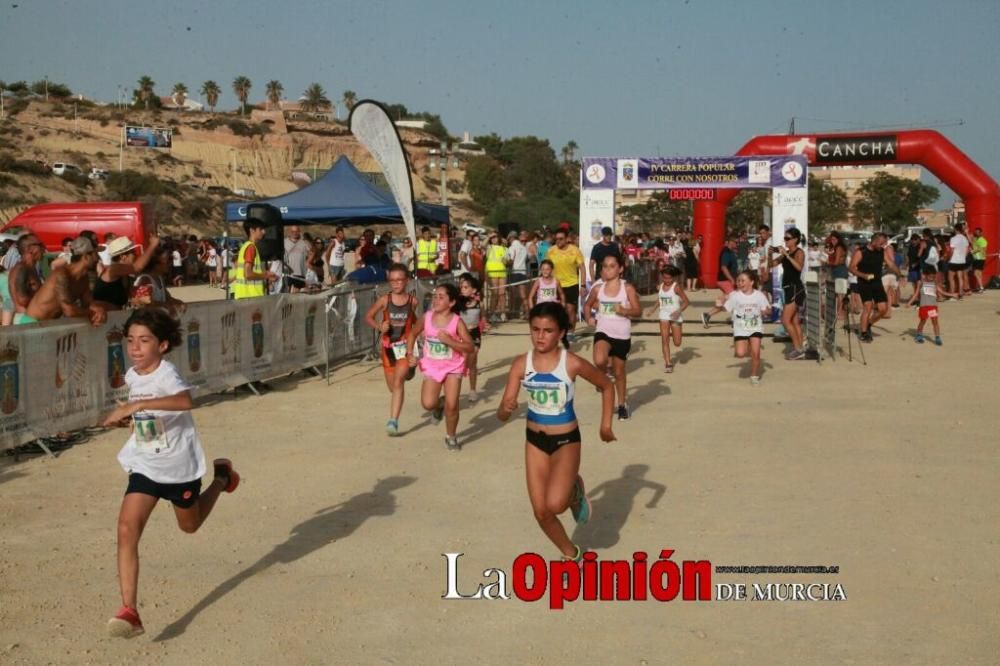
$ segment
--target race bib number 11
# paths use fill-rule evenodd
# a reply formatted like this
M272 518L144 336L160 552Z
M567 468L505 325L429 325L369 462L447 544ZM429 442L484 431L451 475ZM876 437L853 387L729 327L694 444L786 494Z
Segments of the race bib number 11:
M133 421L137 446L141 449L157 453L170 449L166 434L163 420L147 413L140 412L133 415Z

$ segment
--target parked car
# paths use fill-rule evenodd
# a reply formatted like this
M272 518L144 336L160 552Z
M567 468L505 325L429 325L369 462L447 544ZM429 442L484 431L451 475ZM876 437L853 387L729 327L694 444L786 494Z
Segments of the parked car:
M479 225L472 223L465 223L462 227L462 231L467 232L473 232L479 235L487 235L489 232L483 227Z
M106 170L94 167L91 170L87 177L91 180L103 180L107 179L108 175L108 171Z
M56 162L52 164L52 173L61 176L68 172L74 172L77 174L82 175L83 173L81 169L75 165L61 162Z

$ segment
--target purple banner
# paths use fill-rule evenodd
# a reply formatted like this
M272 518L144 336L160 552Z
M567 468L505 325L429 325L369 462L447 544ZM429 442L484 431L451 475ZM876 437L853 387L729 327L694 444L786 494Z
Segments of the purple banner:
M642 189L653 190L696 187L726 189L763 189L777 187L805 187L807 180L807 157L800 155L767 156L686 157L678 158L584 158L582 184L584 189Z

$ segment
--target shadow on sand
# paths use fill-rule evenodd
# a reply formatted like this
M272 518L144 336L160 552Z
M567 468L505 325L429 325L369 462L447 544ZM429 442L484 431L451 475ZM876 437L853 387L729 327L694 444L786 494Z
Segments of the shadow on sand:
M154 640L165 641L181 635L192 621L204 610L218 601L248 579L276 564L293 562L335 541L348 537L369 518L392 515L396 508L396 499L393 492L415 482L416 478L409 476L395 476L377 481L372 491L359 494L339 504L319 510L310 518L294 527L289 538L252 565L220 584L183 616L166 627Z
M650 467L644 464L632 464L624 467L620 478L606 481L591 489L587 496L591 499L594 519L587 523L577 526L571 539L584 550L606 549L614 546L620 541L620 533L628 518L640 491L648 489L654 494L644 507L654 509L666 491L665 485L644 478Z

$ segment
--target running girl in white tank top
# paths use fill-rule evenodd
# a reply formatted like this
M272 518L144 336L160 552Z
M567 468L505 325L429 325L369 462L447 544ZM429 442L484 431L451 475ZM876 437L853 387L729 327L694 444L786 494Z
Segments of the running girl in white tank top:
M661 284L658 293L658 300L650 309L648 314L655 314L658 318L663 356L665 364L664 369L665 373L672 373L674 369L670 351L670 343L672 338L675 348L680 348L682 340L683 311L691 304L678 279L682 274L680 270L673 266L664 266L660 271Z
M481 291L481 284L476 276L470 273L463 273L459 280L462 300L459 313L462 320L469 332L474 348L472 352L466 354L466 368L469 379L470 388L468 398L470 403L476 403L480 397L477 390L478 368L478 354L481 348L482 340L482 333L489 330L489 324L482 315Z
M584 553L572 542L558 516L570 507L575 522L582 524L589 520L591 508L580 473L581 435L574 408L574 380L579 376L594 384L603 393L600 438L606 443L614 440L611 422L614 400L614 389L608 378L587 361L566 349L569 318L565 308L558 303L551 302L535 305L529 313L529 321L532 349L514 359L497 413L499 420L506 422L517 408L517 397L522 386L528 395L525 459L528 494L538 525L559 550L565 560L579 561Z
M557 302L565 305L565 298L561 287L558 281L553 275L554 265L550 260L543 260L539 266L540 276L532 285L528 298L530 308L539 303L550 302Z
M583 309L588 324L596 328L593 347L594 364L600 369L607 371L609 364L615 383L618 399L618 420L629 419L629 412L626 402L626 362L631 345L631 317L640 317L642 312L637 291L621 277L623 262L617 254L604 257L601 268L601 281L592 288ZM593 312L597 309L596 322Z

